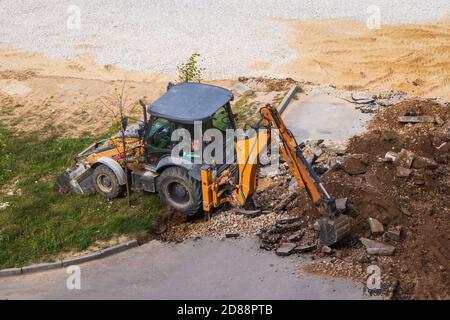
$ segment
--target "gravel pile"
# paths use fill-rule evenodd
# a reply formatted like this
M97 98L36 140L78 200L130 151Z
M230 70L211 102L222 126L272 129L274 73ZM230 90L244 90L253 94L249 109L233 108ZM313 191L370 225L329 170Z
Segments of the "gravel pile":
M251 218L240 215L233 211L227 211L213 216L210 222L198 221L194 223L184 223L172 226L168 228L168 231L163 234L163 239L171 241L181 241L188 238L206 237L207 238L216 238L221 239L227 236L250 236L257 235L263 227L275 224L277 220L289 217L284 214L277 214L272 212L268 214L261 215L257 217Z
M261 75L258 71L252 70L251 65L258 61L279 65L293 58L293 52L287 48L286 41L288 35L286 27L278 23L275 19L341 18L367 21L369 4L364 0L349 0L344 3L331 0L316 1L310 0L205 0L201 1L181 0L150 1L142 0L129 0L119 1L105 0L49 1L39 0L27 2L4 0L0 9L1 26L0 31L1 44L13 45L26 50L36 51L55 58L72 58L85 53L93 54L100 65L108 64L126 68L175 75L177 65L184 61L194 52L199 52L204 59L201 64L206 68L206 76L210 78L229 78L241 75ZM450 12L450 2L446 0L432 0L428 1L408 0L395 1L385 0L374 0L369 3L379 7L382 23L416 22L435 19ZM81 27L77 29L68 29L67 20L76 13L71 5L79 6ZM281 76L277 74L265 74L267 76Z

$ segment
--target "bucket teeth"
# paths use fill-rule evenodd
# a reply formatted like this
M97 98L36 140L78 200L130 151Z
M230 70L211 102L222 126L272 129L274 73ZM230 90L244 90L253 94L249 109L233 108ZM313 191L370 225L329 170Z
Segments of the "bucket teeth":
M334 244L338 242L343 239L350 234L351 229L352 225L352 218L342 214L331 218L319 218L320 232L320 240L321 244L329 246Z
M69 173L66 171L58 177L55 183L53 188L54 192L63 193L68 193L74 191L71 189L73 189L70 183L71 179Z

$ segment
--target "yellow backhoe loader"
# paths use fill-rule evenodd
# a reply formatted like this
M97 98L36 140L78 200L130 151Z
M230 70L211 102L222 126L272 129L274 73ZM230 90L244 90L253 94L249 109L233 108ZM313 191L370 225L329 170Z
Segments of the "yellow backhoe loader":
M144 112L144 120L133 125L124 124L125 136L120 133L109 139L95 143L78 155L74 167L65 171L58 179L55 185L55 191L85 193L98 192L111 199L119 196L124 192L125 183L129 183L133 191L157 192L162 202L189 216L202 210L208 218L212 212L231 197L244 206L250 202L258 186L259 159L261 154L273 140L270 132L276 132L280 154L300 187L306 190L318 214L320 229L320 240L323 245L333 245L348 235L351 227L351 218L336 211L335 199L329 194L302 153L301 149L291 132L286 127L277 109L269 105L260 108L261 120L251 135L240 138L226 136L227 131L236 129L235 118L231 110L232 93L226 89L211 85L196 83L181 83L171 87L165 94L148 106L141 102ZM201 150L215 139L206 139L202 136L209 128L223 133L223 151L229 161L207 163L201 156ZM192 136L188 148L174 154L174 149L181 141L173 138L173 134L178 128ZM199 125L201 129L200 135L196 135ZM151 117L147 121L147 111ZM125 141L125 153L123 146Z

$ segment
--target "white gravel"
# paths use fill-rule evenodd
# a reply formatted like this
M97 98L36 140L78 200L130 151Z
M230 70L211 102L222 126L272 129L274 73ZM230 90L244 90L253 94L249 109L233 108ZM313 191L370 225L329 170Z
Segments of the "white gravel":
M2 0L0 8L0 44L9 45L58 58L71 58L84 53L94 54L99 64L110 64L125 68L169 74L176 74L176 65L186 60L194 51L200 53L209 78L225 78L243 75L262 75L249 67L258 60L281 64L292 58L293 54L286 45L287 28L270 18L343 18L367 21L370 14L366 12L370 5L377 5L380 9L382 23L417 22L435 19L450 13L450 0L373 0L369 2L362 0L167 0L124 0L120 1L104 0ZM66 11L72 4L80 7L80 29L69 29L66 24L71 14Z

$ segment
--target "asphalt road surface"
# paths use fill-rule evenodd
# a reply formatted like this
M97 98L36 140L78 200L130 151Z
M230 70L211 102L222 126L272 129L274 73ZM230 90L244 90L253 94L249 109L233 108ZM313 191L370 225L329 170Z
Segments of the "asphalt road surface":
M285 112L283 114L283 118L286 125L292 132L298 141L323 139L338 142L344 142L355 135L363 133L366 129L366 123L374 116L371 114L363 113L353 105L341 99L325 95L315 95L313 96L303 96L298 100L292 100Z
M256 238L237 239L211 240L206 239L196 240L188 240L179 244L155 241L110 257L80 265L80 281L81 289L68 289L66 284L69 276L66 269L61 269L40 273L12 277L0 278L0 299L367 299L363 285L346 280L329 278L306 274L300 268L311 261L310 257L295 255L283 258L260 249Z

